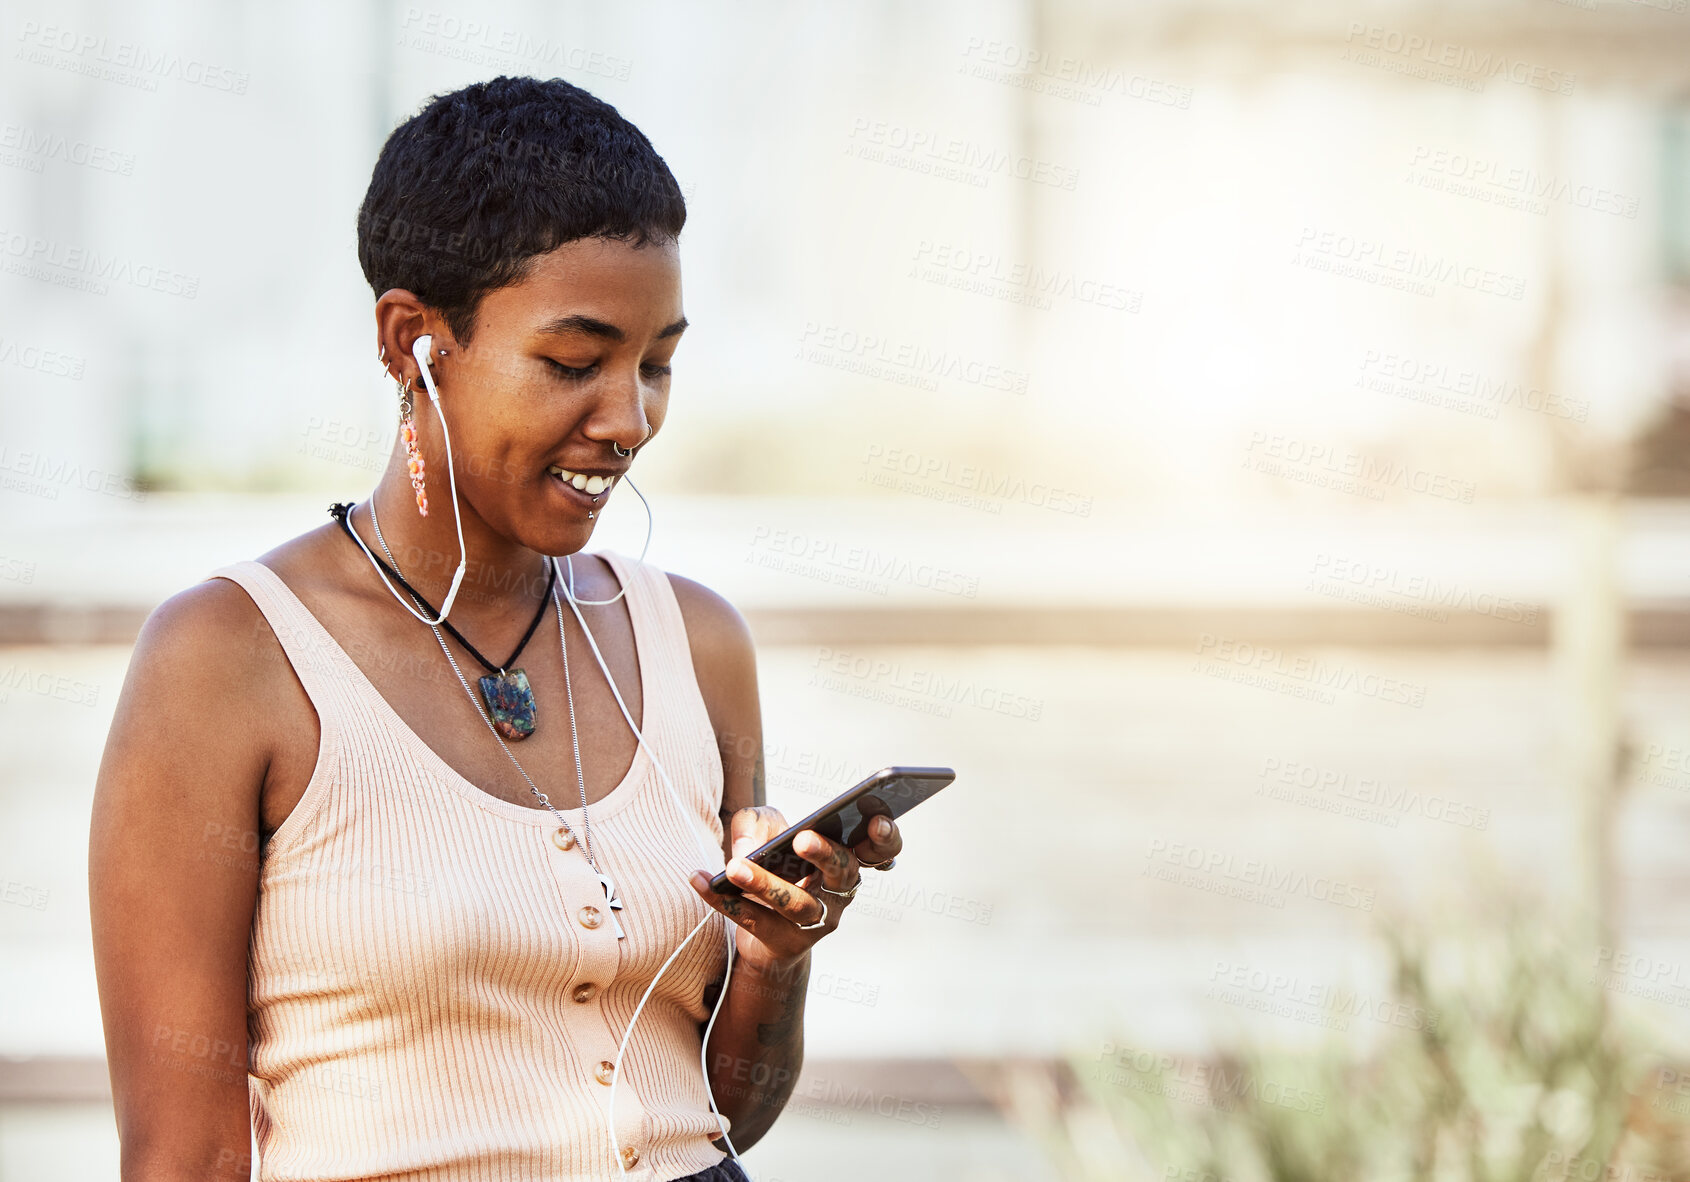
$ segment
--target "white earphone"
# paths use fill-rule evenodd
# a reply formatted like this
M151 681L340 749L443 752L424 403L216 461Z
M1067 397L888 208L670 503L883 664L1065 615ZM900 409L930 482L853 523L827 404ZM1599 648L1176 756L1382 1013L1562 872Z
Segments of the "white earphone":
M439 418L446 447L450 497L453 505L457 536L460 548L460 560L437 619L430 620L394 592L400 603L418 619L432 626L445 621L467 571L467 550L461 529L461 515L456 497L455 478L449 432L440 405L439 393L430 371L433 360L431 356L432 336L424 333L413 342L412 353L418 363L427 392Z

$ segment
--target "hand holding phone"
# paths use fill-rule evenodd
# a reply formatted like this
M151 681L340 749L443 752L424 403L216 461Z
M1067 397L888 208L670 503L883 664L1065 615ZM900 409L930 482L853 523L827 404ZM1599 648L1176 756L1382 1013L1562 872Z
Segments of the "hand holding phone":
M867 839L872 818L883 815L895 820L955 780L955 770L946 767L885 767L781 832L744 857L785 880L795 883L817 868L793 849L793 840L799 832L810 830L850 848ZM711 877L709 887L720 895L740 895L742 889L727 877L725 869Z
M740 956L761 967L789 964L837 927L859 880L851 871L852 860L886 864L903 849L897 817L950 783L956 775L950 768L892 767L881 770L815 812L767 838L753 851L728 859L741 881L729 878L725 870L712 876L698 869L689 881L704 902L736 925L735 944ZM735 850L786 822L776 808L736 810L728 823ZM802 856L794 848L794 839L807 831Z

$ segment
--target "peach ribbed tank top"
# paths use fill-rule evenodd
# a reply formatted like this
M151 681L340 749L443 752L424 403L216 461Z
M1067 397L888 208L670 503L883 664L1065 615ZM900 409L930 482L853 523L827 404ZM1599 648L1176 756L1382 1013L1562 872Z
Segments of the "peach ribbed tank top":
M623 941L606 918L604 893L579 846L568 847L551 811L498 800L459 775L412 730L279 576L258 561L241 561L212 572L243 586L271 624L321 720L320 756L301 801L264 847L249 955L249 1094L261 1182L357 1180L548 1182L619 1177L642 1182L680 1178L723 1159L699 1064L706 989L726 964L724 919L704 927L668 969L638 1020L616 1087L617 1134L627 1166L617 1171L607 1128L610 1067L638 1000L664 961L708 910L685 880L704 855L641 744L623 781L589 811L594 854L618 887ZM718 852L708 870L720 869L722 766L672 587L661 569L607 550L601 553L627 591L643 691L641 730ZM572 769L531 767L529 773L579 833L581 810L560 807L578 794ZM603 677L590 651L569 654L576 676ZM541 725L568 725L563 703L542 704Z

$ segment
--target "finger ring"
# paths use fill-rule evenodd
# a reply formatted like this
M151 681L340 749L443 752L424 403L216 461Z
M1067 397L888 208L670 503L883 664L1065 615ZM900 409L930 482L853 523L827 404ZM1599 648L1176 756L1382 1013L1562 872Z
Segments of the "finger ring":
M846 899L852 898L860 888L862 881L859 874L857 882L852 885L849 891L842 892L833 890L822 885L818 886L817 890Z
M828 911L826 901L821 899L822 909L822 915L820 919L812 924L802 924L796 925L799 930L813 930L822 927L826 924L828 917Z
M881 871L889 870L895 865L895 857L886 859L883 863L859 863L864 867Z

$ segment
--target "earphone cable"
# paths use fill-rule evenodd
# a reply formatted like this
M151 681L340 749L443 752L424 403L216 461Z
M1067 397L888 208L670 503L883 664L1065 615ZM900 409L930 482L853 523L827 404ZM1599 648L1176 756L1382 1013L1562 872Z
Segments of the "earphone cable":
M677 807L705 851L707 865L712 864L719 850L712 847L693 814L685 806L652 747L636 724L574 599L565 595L594 655L606 677L621 712L640 744L645 747L659 776ZM709 1083L707 1052L709 1034L729 987L735 950L734 926L723 917L727 945L727 958L721 990L701 1044L701 1067L711 1108L736 1164L743 1165L730 1137ZM648 986L625 1031L613 1069L607 1122L611 1136L615 1160L620 1164L620 1148L614 1125L614 1095L616 1082L620 1077L620 1062L640 1012L664 971L694 934L719 913L707 908L707 913L661 968Z
M565 562L568 573L566 581L566 596L574 603L598 606L606 605L617 602L627 592L625 587L610 599L599 601L577 599L574 594L572 555L565 555ZM625 474L618 478L618 484L627 483L639 497L645 509L648 520L648 528L646 537L639 559L639 563L644 563L651 542L654 522L650 505L642 493Z

